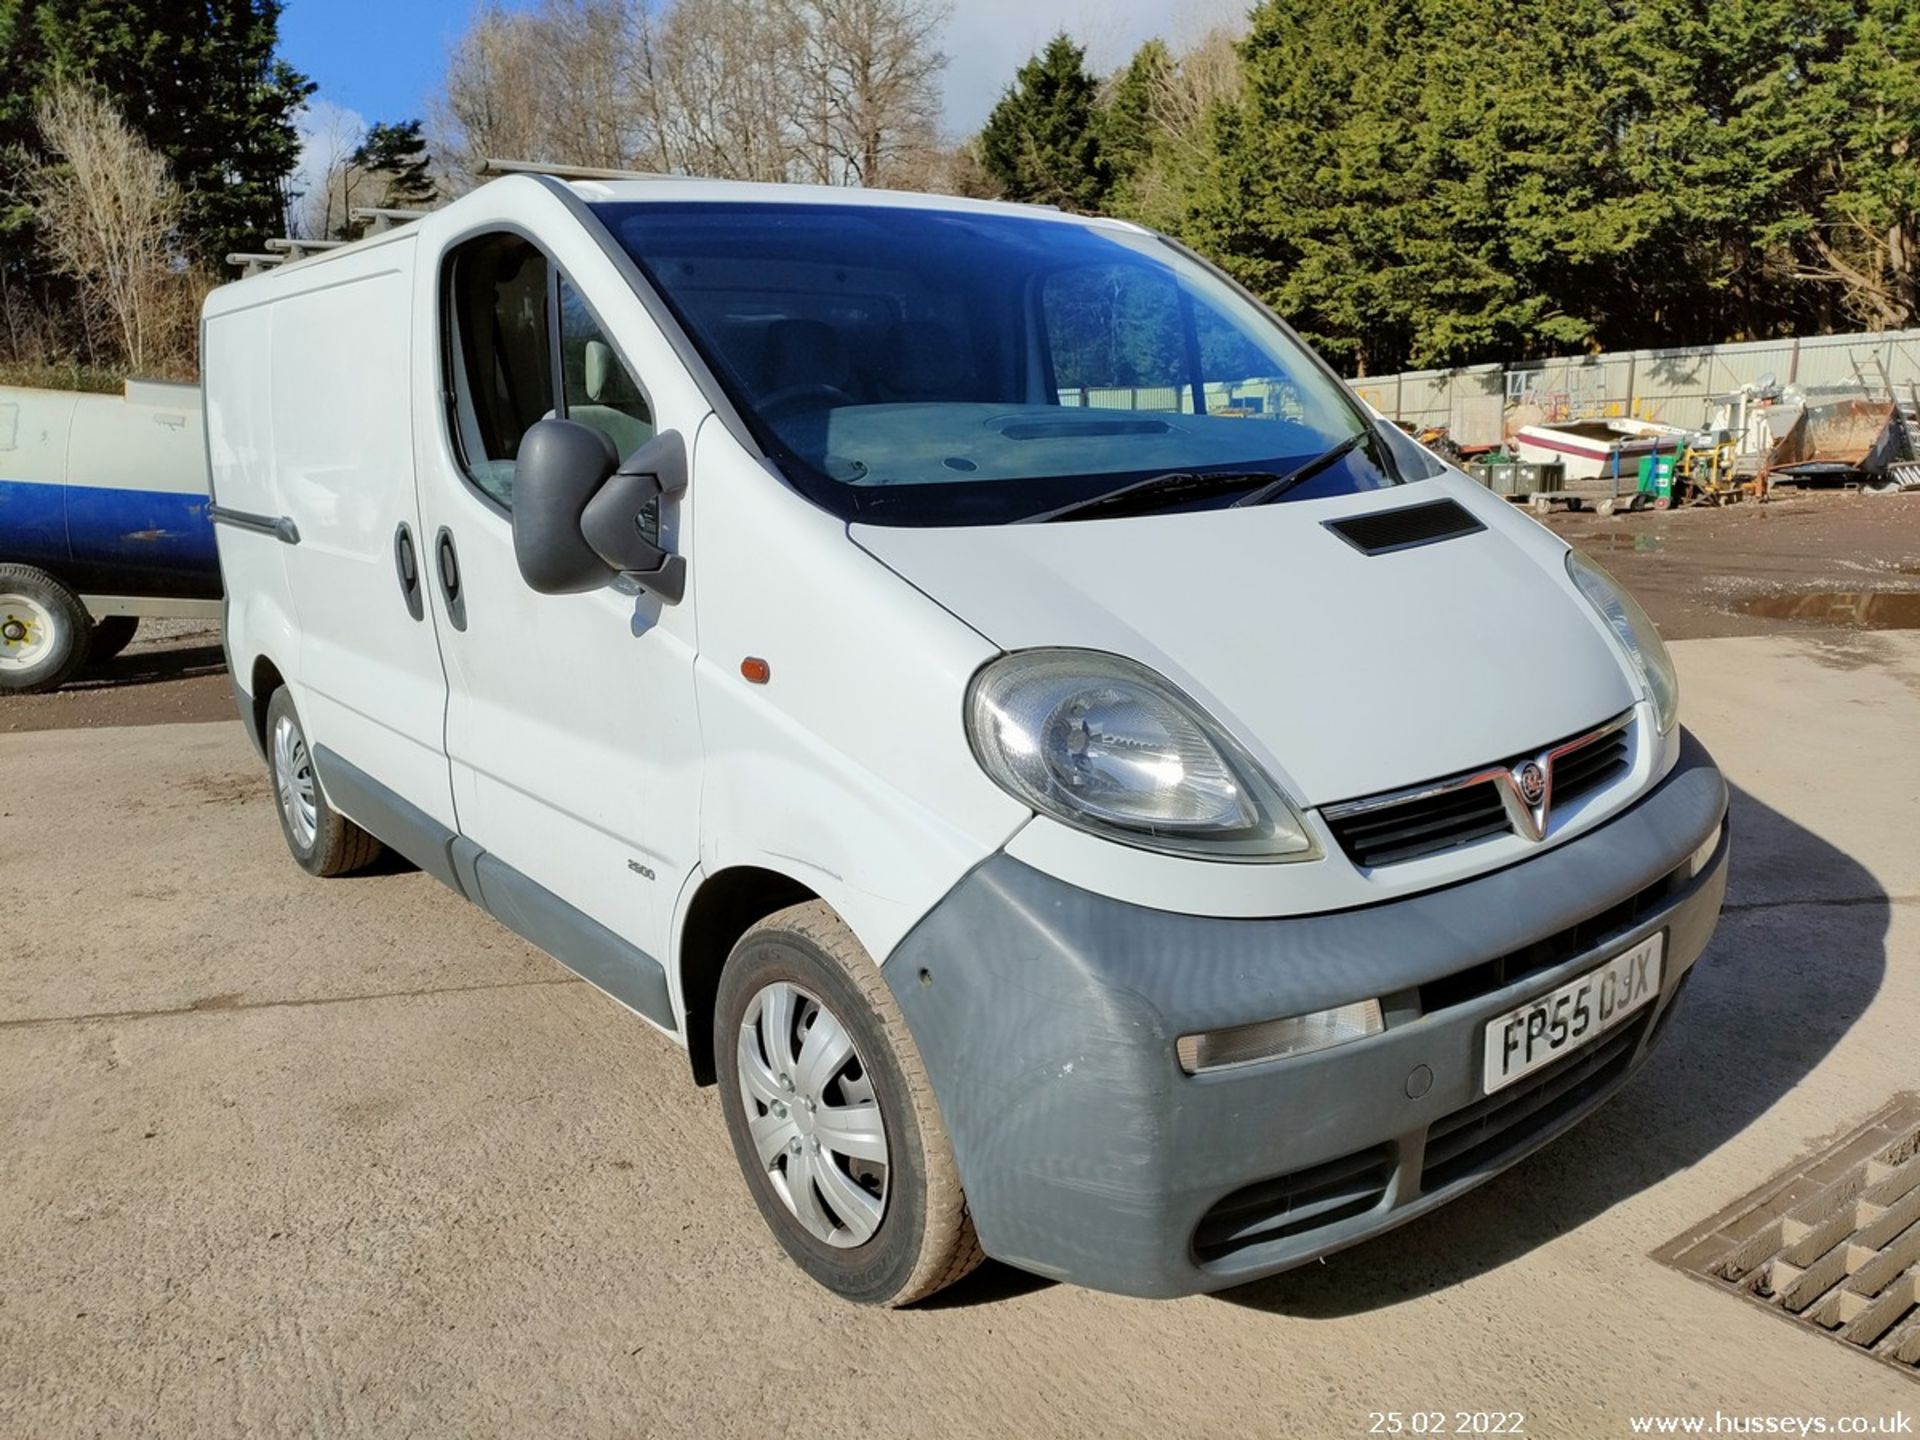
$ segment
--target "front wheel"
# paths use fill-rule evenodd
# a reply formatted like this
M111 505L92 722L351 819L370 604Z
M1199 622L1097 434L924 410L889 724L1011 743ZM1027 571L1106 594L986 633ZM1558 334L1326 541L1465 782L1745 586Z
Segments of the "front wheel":
M794 1261L827 1288L858 1303L899 1306L921 1299L966 1275L985 1258L975 1235L949 1141L917 1050L875 962L829 906L817 901L785 909L755 925L735 946L721 979L715 1014L715 1054L726 1122L744 1176L765 1221Z

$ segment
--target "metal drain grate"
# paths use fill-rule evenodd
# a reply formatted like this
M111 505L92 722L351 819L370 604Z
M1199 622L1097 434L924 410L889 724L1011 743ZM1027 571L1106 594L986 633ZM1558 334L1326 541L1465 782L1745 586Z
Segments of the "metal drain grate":
M1900 1095L1836 1145L1802 1160L1708 1221L1656 1250L1655 1258L1839 1339L1920 1379L1920 1095Z

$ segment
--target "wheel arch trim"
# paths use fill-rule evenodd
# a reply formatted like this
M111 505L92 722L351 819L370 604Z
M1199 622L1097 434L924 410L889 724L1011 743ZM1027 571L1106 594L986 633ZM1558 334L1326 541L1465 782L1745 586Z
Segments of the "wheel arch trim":
M791 905L817 900L833 903L805 881L781 869L757 862L728 865L710 874L696 866L682 886L673 927L674 1001L695 1084L706 1087L717 1082L711 1031L720 975L737 941L761 919Z

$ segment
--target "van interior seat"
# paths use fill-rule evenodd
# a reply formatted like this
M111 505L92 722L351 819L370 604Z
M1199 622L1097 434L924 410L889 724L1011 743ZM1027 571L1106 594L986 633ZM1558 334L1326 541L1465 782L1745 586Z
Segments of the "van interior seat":
M970 397L972 376L958 336L953 328L938 321L898 321L889 328L881 347L880 387L891 400L958 400Z
M584 389L588 403L569 406L569 418L597 428L609 436L623 460L654 438L654 425L641 417L649 415L649 407L617 354L602 340L588 340L584 348Z
M843 391L850 391L855 378L841 331L819 320L786 318L768 326L760 389L762 397L798 387L830 386Z

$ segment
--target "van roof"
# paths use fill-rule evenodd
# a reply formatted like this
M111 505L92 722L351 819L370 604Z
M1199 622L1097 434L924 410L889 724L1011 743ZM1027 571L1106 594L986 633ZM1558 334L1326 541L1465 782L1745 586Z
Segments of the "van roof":
M671 176L624 179L561 179L528 171L504 174L486 184L563 186L586 203L744 203L866 207L1049 217L1068 223L1138 230L1132 223L1111 218L1068 214L1051 207L929 193L828 185L757 182ZM271 269L225 283L214 294L240 286L257 287L284 273L324 265L343 255L356 254L410 235L413 225L401 224L349 243L334 243L317 253L295 255ZM467 196L430 213L434 216L457 213Z
M578 180L565 183L587 202L758 203L961 211L1033 216L1048 215L1077 223L1125 225L1129 222L1065 213L1053 207L1003 201L967 198L938 193L833 185L759 182L663 176L629 180Z

